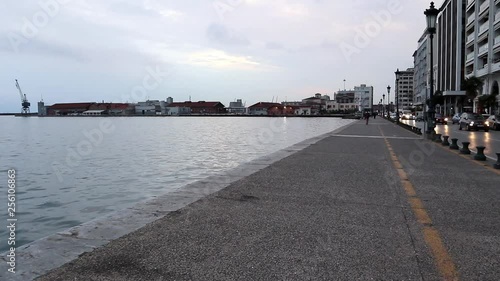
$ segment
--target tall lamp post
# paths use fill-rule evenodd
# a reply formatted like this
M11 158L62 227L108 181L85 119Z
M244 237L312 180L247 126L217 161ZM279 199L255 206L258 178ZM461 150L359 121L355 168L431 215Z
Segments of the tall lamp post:
M398 68L396 72L395 71L396 79L395 97L396 101L396 122L399 123L399 93L399 81L401 74L401 73Z
M389 106L388 109L388 115L390 116L391 109L390 106L390 90L391 88L389 84L387 87L388 98L388 102L387 102Z
M385 119L385 94L383 94L383 100L382 104L383 112L383 116Z
M437 17L440 11L434 7L434 2L430 2L430 8L425 10L424 14L425 14L427 22L427 33L429 34L430 42L430 89L428 109L428 114L427 131L426 131L428 138L433 138L435 126L435 112L433 99L434 91L433 63L433 38L436 31L436 25Z

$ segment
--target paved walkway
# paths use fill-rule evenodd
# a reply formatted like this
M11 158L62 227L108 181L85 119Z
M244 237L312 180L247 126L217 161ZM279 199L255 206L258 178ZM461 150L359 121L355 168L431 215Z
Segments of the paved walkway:
M43 276L40 280L305 280L500 280L500 174L415 135L378 117L367 125L360 121L211 195L89 253Z

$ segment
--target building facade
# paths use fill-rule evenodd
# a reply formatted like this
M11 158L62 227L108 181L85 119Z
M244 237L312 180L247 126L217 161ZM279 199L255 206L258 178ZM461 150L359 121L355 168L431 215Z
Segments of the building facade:
M497 105L492 109L498 111L500 100L499 90L500 76L500 1L496 0L468 0L466 7L465 42L465 78L476 77L483 81L482 95L497 95ZM478 96L474 101L468 101L468 106L472 102L472 110L475 112L484 111L478 107ZM491 109L485 109L485 112L490 113Z
M396 106L401 110L409 110L413 108L413 98L414 100L413 94L414 72L414 68L409 68L405 71L400 71L400 78L396 78L395 85L395 94Z
M466 2L471 0L445 0L440 8L440 12L437 19L436 38L436 52L434 52L434 67L438 66L435 73L436 83L435 91L441 91L444 98L444 106L441 110L443 114L450 115L463 110L463 97L466 96L462 86L465 76L465 38Z
M372 111L373 101L373 87L365 84L361 84L360 86L355 86L353 90L348 90L338 91L335 95L335 101L341 106L340 111L347 107L352 110L354 104L357 111Z
M232 114L241 115L246 114L246 110L247 110L241 99L238 99L234 102L230 102L228 109L228 113Z
M418 111L423 111L427 98L429 86L430 72L431 71L430 66L429 58L430 44L430 38L425 30L423 34L419 39L417 49L413 54L414 64L413 89L413 103L416 107ZM435 48L436 44L436 37L434 37L433 47ZM436 89L436 85L434 83L434 89Z

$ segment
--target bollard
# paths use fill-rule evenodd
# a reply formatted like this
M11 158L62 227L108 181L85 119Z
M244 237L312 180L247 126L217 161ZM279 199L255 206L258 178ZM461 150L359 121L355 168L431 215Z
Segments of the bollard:
M458 144L457 145L458 140L457 138L453 138L451 139L452 143L451 143L449 148L453 150L457 150L459 149Z
M475 160L480 161L486 161L486 156L484 154L485 147L483 146L476 146L477 152L477 153L474 157Z
M468 146L470 145L470 142L462 142L463 147L462 148L461 150L460 148L460 153L463 154L471 154L471 151L470 151Z
M493 165L495 169L500 169L500 153L496 153L497 157L497 162Z
M443 136L443 138L442 145L445 146L449 146L450 144L448 140L449 138L449 136L445 136L447 135Z
M441 134L435 134L435 138L434 141L437 142L441 143L442 141L441 136L443 135Z

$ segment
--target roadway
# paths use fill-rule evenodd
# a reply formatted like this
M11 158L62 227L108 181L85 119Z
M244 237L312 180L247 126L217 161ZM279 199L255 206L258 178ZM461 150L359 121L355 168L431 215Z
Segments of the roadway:
M451 121L448 125L444 125L440 124L436 125L436 133L450 136L450 138L457 138L459 146L462 147L462 142L466 141L470 142L469 148L474 151L476 151L475 146L486 146L485 154L492 159L496 160L497 158L496 153L500 153L500 131L494 131L490 129L490 132L478 131L473 131L459 130L458 124L451 124ZM424 122L417 122L413 120L403 120L400 122L422 128L422 132L425 132Z

